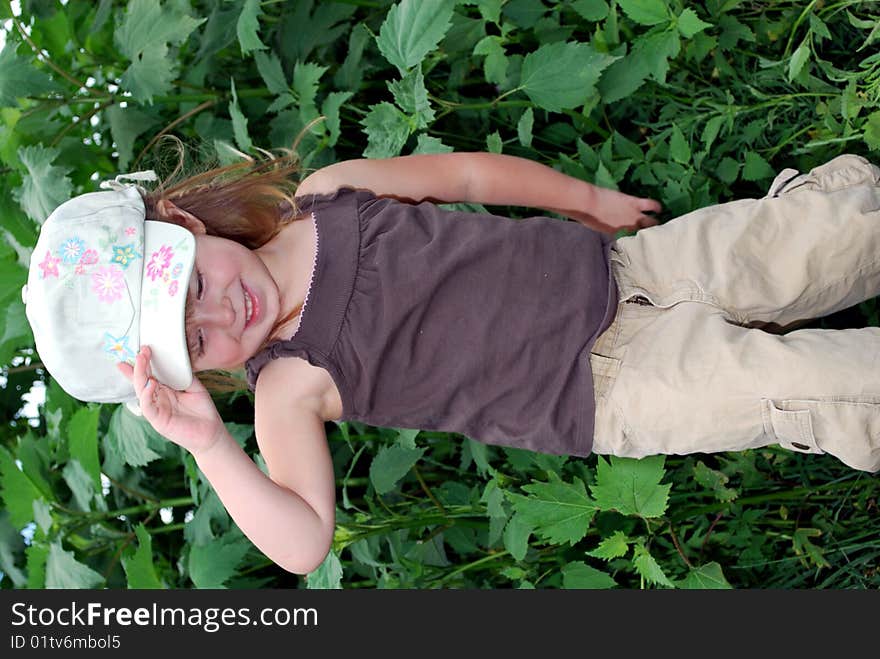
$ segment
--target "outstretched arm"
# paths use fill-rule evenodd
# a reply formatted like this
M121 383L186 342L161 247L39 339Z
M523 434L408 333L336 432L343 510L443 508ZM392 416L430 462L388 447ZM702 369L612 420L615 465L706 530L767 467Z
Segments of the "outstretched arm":
M530 207L557 212L597 230L612 233L622 229L633 229L656 224L656 219L646 213L660 211L660 204L654 200L636 197L596 186L564 174L534 161L513 156L478 152L414 155L383 159L359 159L340 162L316 171L301 182L297 195L331 193L344 186L366 189L379 196L389 196L412 201L463 202Z

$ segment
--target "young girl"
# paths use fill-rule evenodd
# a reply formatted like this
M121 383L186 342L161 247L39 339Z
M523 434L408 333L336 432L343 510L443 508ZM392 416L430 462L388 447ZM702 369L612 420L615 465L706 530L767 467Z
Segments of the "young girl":
M613 242L608 234L652 225L660 204L589 185L526 159L482 153L454 153L340 162L310 174L290 193L292 168L261 169L229 179L211 173L144 195L146 217L185 228L195 236L195 260L186 297L186 332L192 371L245 368L255 395L255 433L270 474L266 477L228 434L207 391L196 379L182 391L169 386L153 364L160 356L143 344L132 364L117 367L133 387L142 413L159 433L189 450L240 528L265 554L288 571L307 574L323 561L334 535L335 478L323 428L326 420L358 420L372 425L458 431L474 439L552 453L634 456L734 450L777 443L795 451L832 454L857 469L880 469L880 330L802 330L782 335L765 331L839 310L880 293L880 171L858 156L843 156L803 176L789 169L778 176L766 198L713 206ZM546 217L518 220L438 209L444 201L532 207L560 213L587 226Z

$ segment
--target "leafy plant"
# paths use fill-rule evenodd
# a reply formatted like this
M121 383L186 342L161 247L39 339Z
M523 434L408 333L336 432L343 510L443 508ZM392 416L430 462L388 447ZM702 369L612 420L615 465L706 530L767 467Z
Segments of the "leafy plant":
M283 572L258 552L233 524L191 458L119 406L82 405L62 392L41 367L19 296L39 224L58 202L122 171L160 165L155 138L171 132L195 145L196 159L227 162L258 149L296 146L305 170L346 158L446 151L486 150L528 157L585 180L662 200L667 219L713 202L762 195L776 171L789 166L806 170L846 151L876 158L880 149L880 16L876 3L641 0L375 0L260 2L253 0L103 0L98 3L3 0L0 11L5 44L0 52L0 338L2 439L0 443L0 585L6 588L82 587L653 588L875 588L880 585L877 480L825 456L800 456L771 447L742 453L645 459L572 459L488 446L447 434L339 423L327 425L340 496L333 553L306 579ZM259 464L249 394L216 397L231 432ZM872 301L815 323L826 328L877 325L876 302ZM46 394L34 412L24 405L33 391ZM491 209L517 216L524 209Z

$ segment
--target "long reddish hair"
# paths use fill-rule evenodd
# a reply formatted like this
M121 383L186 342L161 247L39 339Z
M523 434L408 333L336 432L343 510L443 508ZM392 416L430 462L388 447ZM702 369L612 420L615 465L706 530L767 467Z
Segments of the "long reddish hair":
M243 156L242 162L211 168L203 172L183 176L185 157L184 145L175 138L171 138L177 157L177 164L173 172L154 188L143 195L146 209L146 218L160 220L156 208L157 203L164 199L171 201L179 208L192 214L204 223L207 234L235 241L250 249L256 249L275 237L283 227L296 219L298 214L294 198L300 167L294 152L287 151L278 156L266 152L264 158L259 160ZM233 371L207 371L198 373L198 377L206 387L215 392L227 392L245 389L247 385L243 370ZM298 307L277 322L261 349L272 341L276 330L296 317L302 308Z

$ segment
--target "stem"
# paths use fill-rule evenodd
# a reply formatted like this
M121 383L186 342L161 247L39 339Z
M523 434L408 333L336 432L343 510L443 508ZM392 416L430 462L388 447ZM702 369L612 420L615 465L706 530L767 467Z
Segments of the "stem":
M83 124L83 122L87 122L96 114L100 111L113 104L112 101L106 101L93 108L77 121L70 121L56 136L51 142L50 146L56 146L71 129Z
M442 504L436 498L422 477L418 467L414 465L413 470L423 490L438 509L442 515L446 516L446 511Z
M24 39L31 47L39 59L61 76L76 86L77 90L87 87L81 82L55 64L48 56L44 54L32 40L21 23L16 17L11 18ZM11 1L7 3L11 14L13 14Z
M448 581L462 573L475 567L477 567L504 557L511 553L507 550L503 550L466 564L445 575L436 582L438 586Z
M681 547L674 529L673 523L670 522L669 528L673 543L678 553L681 557L687 566L692 569L693 566L683 551Z

